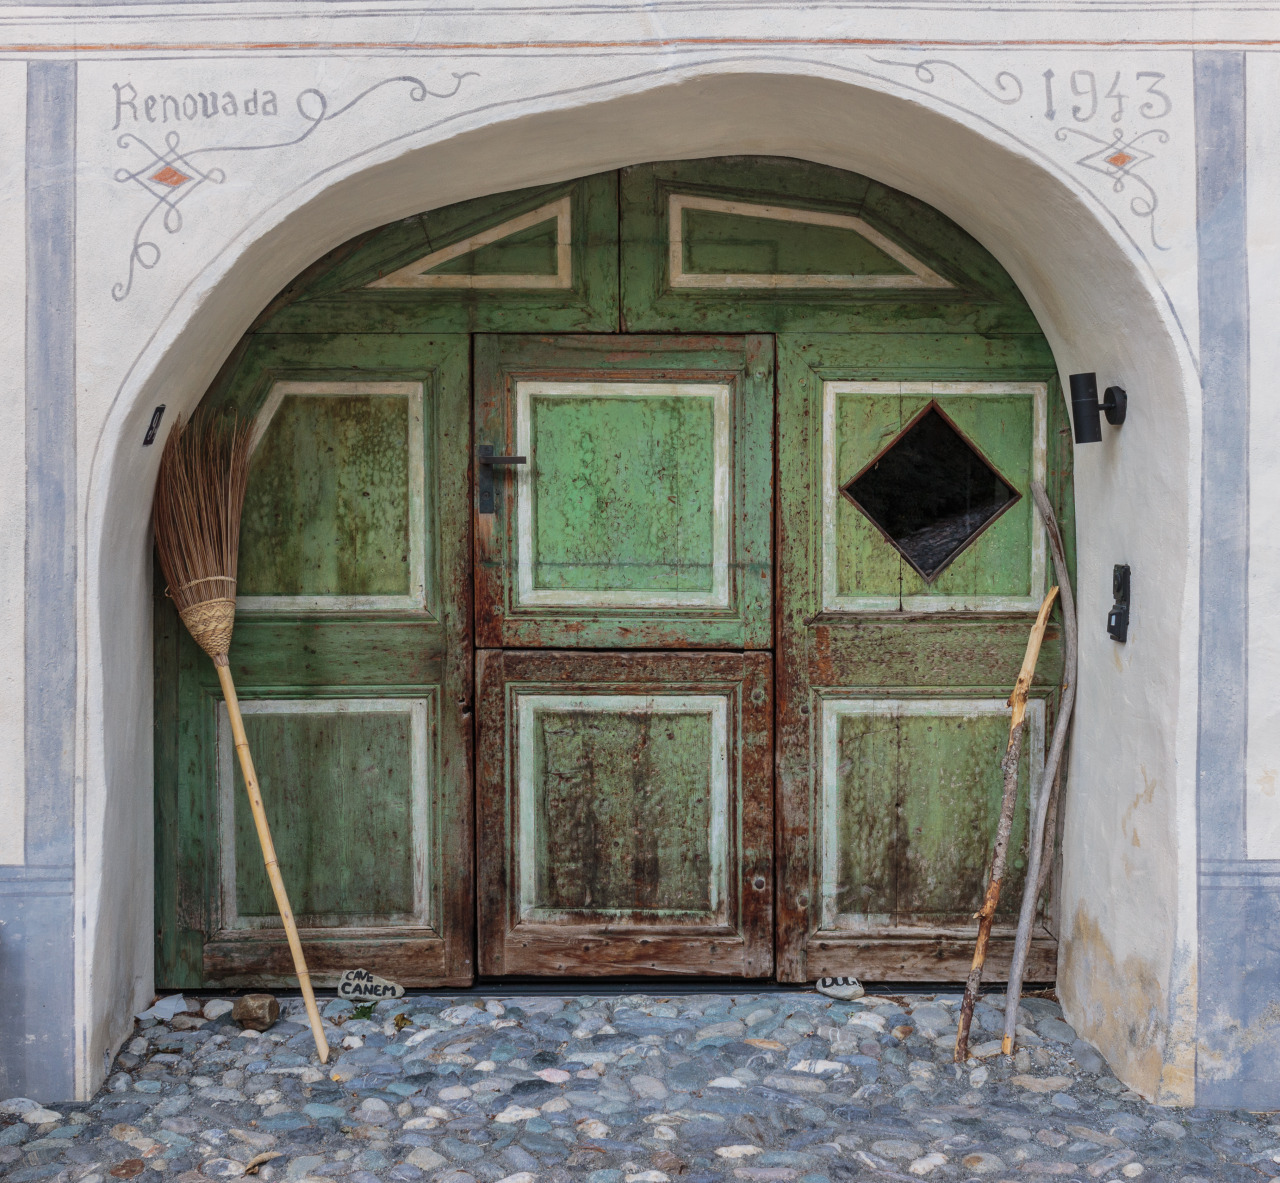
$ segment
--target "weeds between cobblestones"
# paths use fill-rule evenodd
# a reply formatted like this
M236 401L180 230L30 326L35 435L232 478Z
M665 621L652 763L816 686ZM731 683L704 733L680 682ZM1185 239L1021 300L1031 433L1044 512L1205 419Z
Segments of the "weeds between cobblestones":
M319 1066L300 999L283 999L281 1020L263 1034L239 1029L227 1000L192 1003L168 1022L140 1020L102 1091L87 1105L45 1107L22 1097L0 1103L0 1172L10 1183L205 1183L256 1174L263 1183L345 1180L349 1183L737 1183L842 1183L846 1180L1151 1180L1257 1182L1280 1172L1280 1128L1271 1115L1164 1109L1148 1104L1117 1081L1047 999L1026 998L1020 1009L1020 1049L1013 1058L998 1055L1004 998L987 995L976 1008L971 1059L962 1067L950 1063L959 996L868 997L844 1003L811 994L694 995L457 998L415 996L381 1002L363 1019L347 1001L324 1005L326 1032L338 1056Z

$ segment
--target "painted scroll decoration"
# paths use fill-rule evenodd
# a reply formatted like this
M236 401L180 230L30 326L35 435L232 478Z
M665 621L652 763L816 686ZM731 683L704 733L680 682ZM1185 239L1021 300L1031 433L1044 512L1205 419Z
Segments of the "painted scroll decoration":
M438 249L366 285L369 289L569 289L572 285L572 263L571 196L566 196ZM514 267L509 271L491 266L502 249L518 258L545 254L550 265L540 272ZM470 261L478 270L466 269Z
M1141 120L1156 122L1170 116L1175 104L1167 89L1166 75L1160 71L1116 69L1108 82L1109 69L1102 72L1089 68L1077 68L1060 74L1050 67L1042 73L1043 107L1038 115L1054 127L1054 140L1069 145L1080 139L1097 146L1071 162L1076 167L1107 178L1115 195L1129 195L1128 213L1146 222L1153 250L1165 251L1171 248L1158 240L1156 225L1159 196L1153 183L1138 170L1156 159L1153 145L1168 145L1171 135L1163 128L1132 129ZM997 71L990 86L957 63L939 57L916 61L870 58L878 66L910 71L918 84L931 88L960 79L1001 106L1012 107L1035 101L1035 95L1028 94L1019 75L1005 68ZM1103 127L1092 131L1076 125L1098 125ZM1127 133L1120 125L1126 121L1131 127ZM1112 126L1108 135L1104 130L1108 121Z
M208 183L220 185L228 178L224 168L204 163L203 158L235 153L258 152L294 147L310 138L321 125L341 117L381 88L398 83L409 84L408 99L418 104L429 98L448 99L457 93L466 77L477 76L475 71L451 74L455 82L451 90L434 92L420 79L409 74L388 78L369 87L336 110L329 111L330 100L321 90L309 87L298 93L295 106L305 125L301 132L287 139L264 144L215 145L184 150L179 131L166 132L162 150L130 131L117 138L117 145L123 149L140 149L148 155L140 166L115 170L115 182L139 187L152 201L134 231L126 277L112 286L112 298L121 302L131 294L138 269L152 270L163 256L153 224L158 215L165 234L176 235L183 229L184 219L181 207L198 190ZM121 108L120 93L117 89L117 127ZM125 104L136 108L136 91L132 100L125 98ZM183 98L197 103L196 95Z
M669 198L668 264L670 288L686 290L763 289L941 289L955 286L862 219L854 215L673 193ZM699 244L693 219L705 219L709 216L726 225L736 224L748 235L753 224L762 228L773 222L780 233L797 226L825 232L845 247L844 255L858 261L850 270L788 270L782 261L776 270L763 267L749 271L719 268L713 258L699 257L707 249Z
M1154 158L1154 153L1141 146L1139 142L1152 136L1157 144L1167 144L1170 135L1162 129L1148 129L1128 137L1120 127L1113 129L1110 140L1073 127L1061 127L1055 134L1056 139L1065 143L1074 135L1099 146L1075 161L1077 165L1108 178L1112 183L1113 193L1124 194L1132 181L1142 188L1143 192L1132 196L1129 202L1130 212L1137 217L1148 219L1152 248L1163 251L1171 248L1156 240L1155 215L1160 199L1153 187L1136 169Z
M984 84L972 73L955 63L944 59L926 59L916 62L908 62L879 58L870 58L875 64L912 70L917 80L926 85L932 85L940 79L936 66L963 78L990 98L1003 105L1014 105L1023 98L1023 86L1020 78L1009 70L1001 70L994 76L994 89Z

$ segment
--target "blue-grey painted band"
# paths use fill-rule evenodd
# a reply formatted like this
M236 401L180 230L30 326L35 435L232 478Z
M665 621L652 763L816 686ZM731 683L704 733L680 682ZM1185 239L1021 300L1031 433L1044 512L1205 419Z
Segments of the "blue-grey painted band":
M1202 492L1197 753L1198 961L1197 1102L1208 1105L1268 1108L1280 1101L1280 1061L1274 1039L1263 1038L1251 1049L1241 1035L1274 1002L1278 952L1267 948L1279 895L1266 865L1251 873L1247 863L1245 800L1247 737L1249 509L1249 317L1247 257L1246 58L1240 51L1200 51L1194 58L1199 306L1202 397Z
M1201 374L1203 397L1203 441L1198 743L1199 853L1202 858L1246 858L1244 814L1248 611L1248 287L1245 174L1245 56L1239 52L1198 52L1194 59L1197 152L1197 212Z
M46 1103L73 1099L74 1089L74 993L72 986L73 910L70 894L49 895L40 892L0 896L0 916L4 916L3 953L0 957L0 1040L0 1096L27 1096Z
M13 881L17 882L40 881L55 878L71 878L74 869L70 864L64 865L45 864L41 865L20 866L14 865L0 866L0 883Z
M26 362L25 750L26 812L26 864L70 863L74 860L73 823L76 685L75 368L74 193L76 65L68 61L41 61L28 64L26 166L27 269Z
M0 905L5 944L0 961L0 1046L0 1094L20 1093L46 1102L71 1099L75 1090L75 949L73 884L77 649L76 605L75 210L77 75L74 61L28 62L25 156L25 217L27 296L25 323L25 471L24 648L25 866L5 879Z
M1271 884L1280 886L1280 860L1200 860L1198 874L1201 887L1230 885L1256 887Z

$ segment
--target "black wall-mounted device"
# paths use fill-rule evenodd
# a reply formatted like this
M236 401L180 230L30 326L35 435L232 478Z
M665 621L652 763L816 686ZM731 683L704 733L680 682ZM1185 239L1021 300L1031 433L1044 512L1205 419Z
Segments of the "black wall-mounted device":
M1108 635L1114 640L1122 643L1126 642L1129 623L1130 607L1131 574L1130 567L1126 564L1118 564L1113 567L1113 605L1108 615L1107 624Z
M143 442L143 446L151 446L155 441L165 410L165 404L160 404L155 409L145 433Z

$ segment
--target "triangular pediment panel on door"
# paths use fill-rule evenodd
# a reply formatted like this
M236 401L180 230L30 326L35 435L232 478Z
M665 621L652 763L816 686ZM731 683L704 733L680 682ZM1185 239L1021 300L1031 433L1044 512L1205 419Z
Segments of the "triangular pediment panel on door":
M367 289L498 289L509 290L572 289L573 280L572 255L572 201L569 194L436 250L366 285Z
M616 331L618 326L617 211L617 173L611 172L564 183L482 198L414 215L352 240L326 255L275 300L263 323L267 331L373 332L562 331Z
M997 261L946 217L908 195L862 176L803 161L775 158L735 157L641 165L621 171L621 313L630 331L790 331L899 331L905 321L917 332L1025 333L1038 331L1032 312Z

